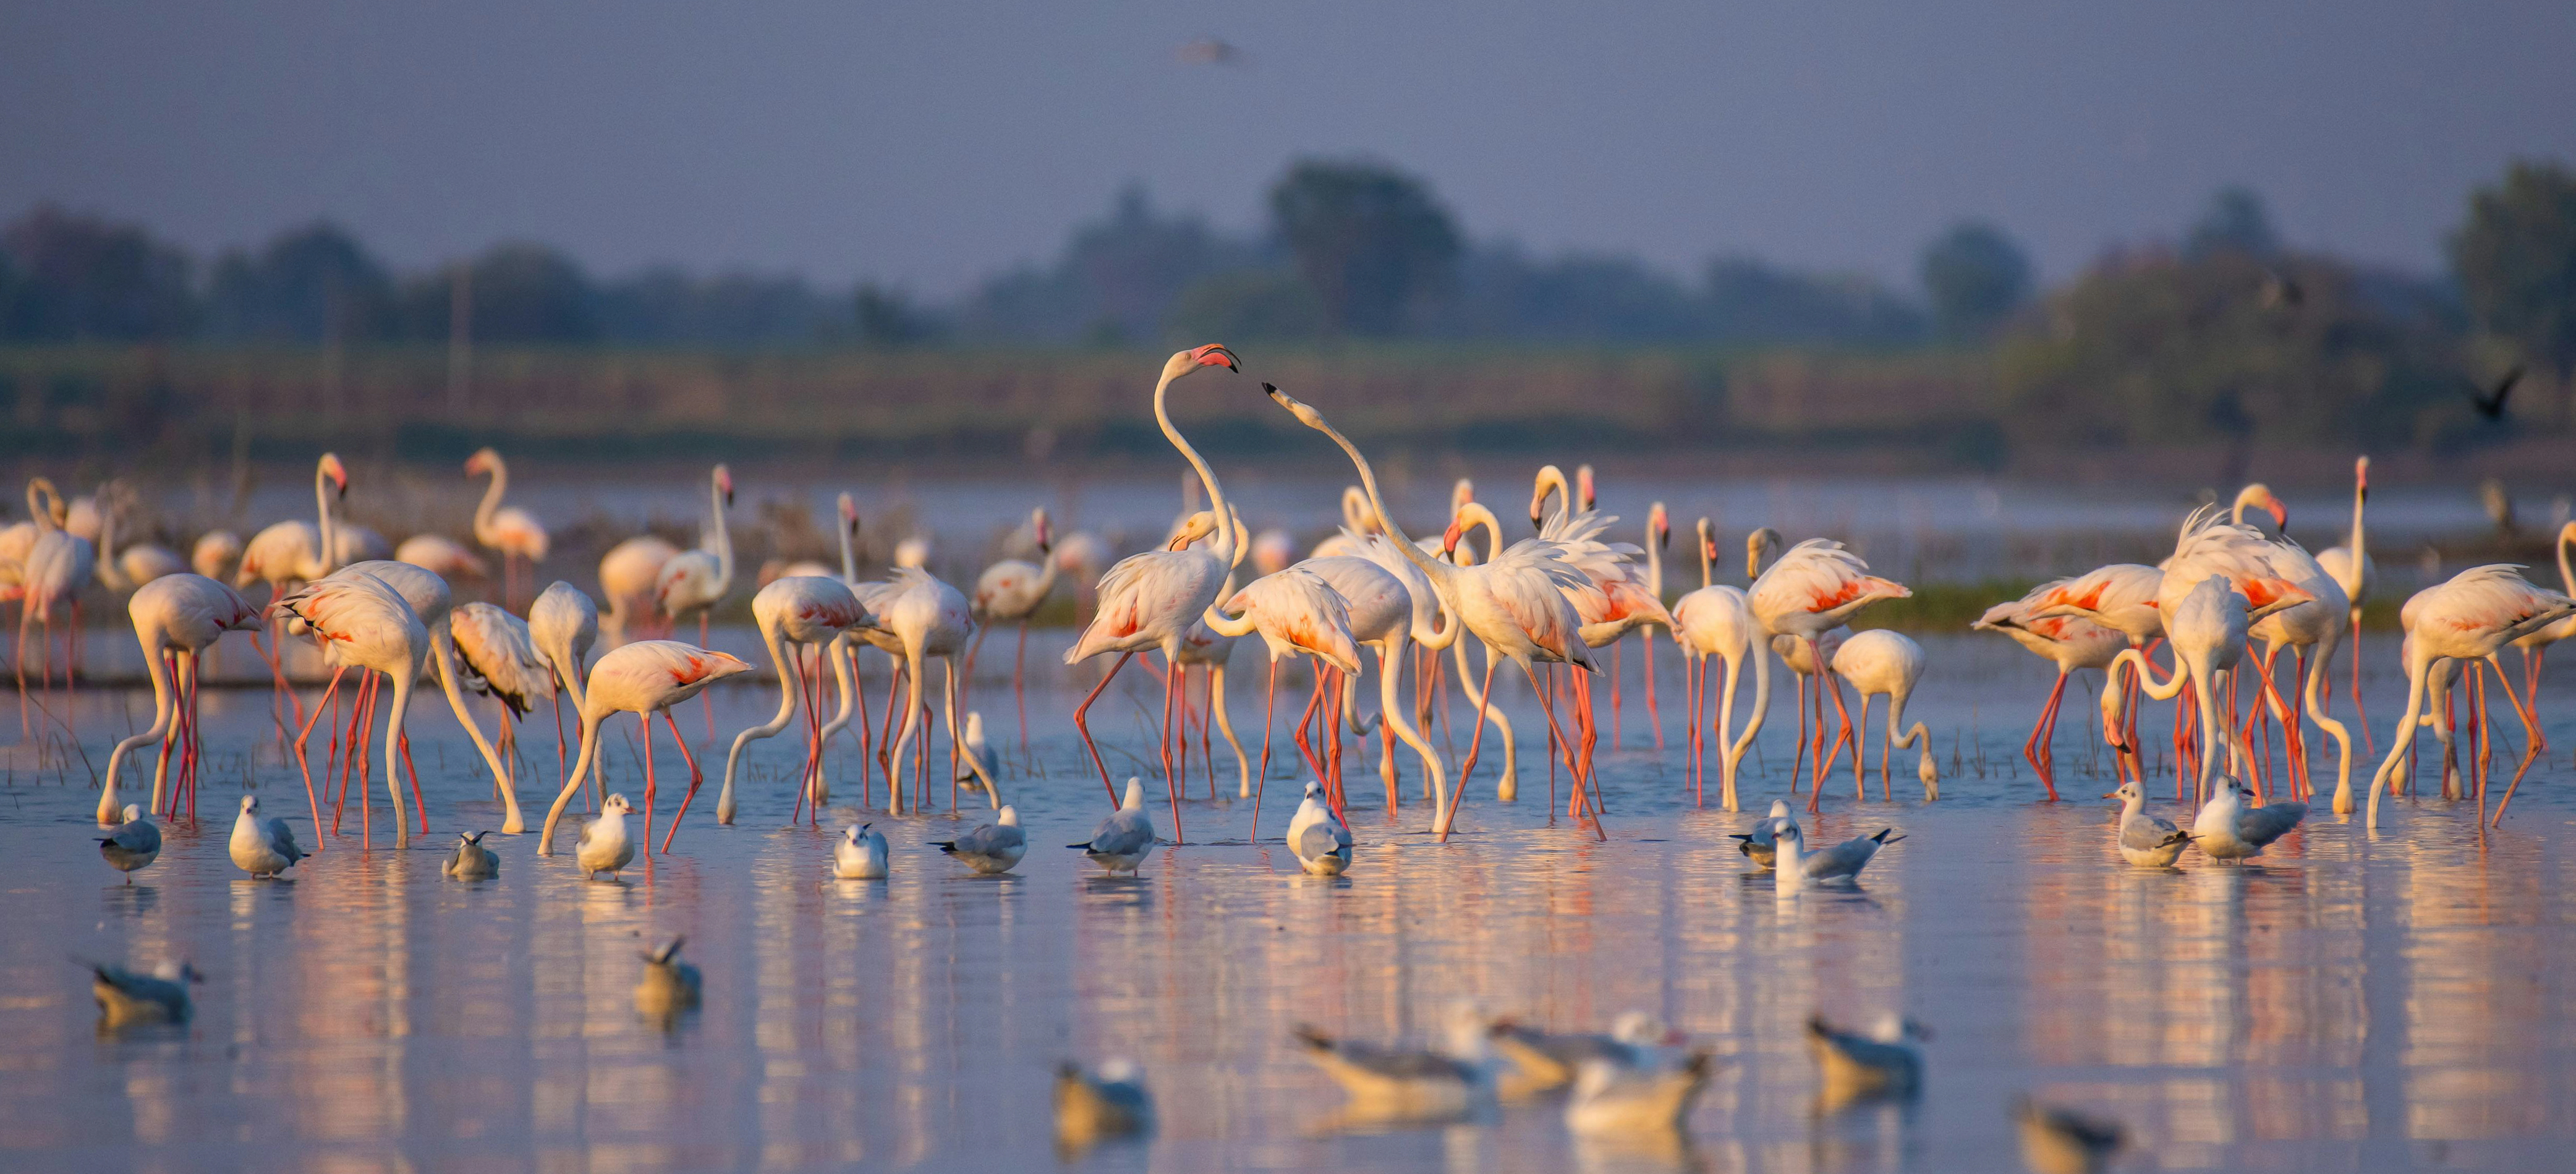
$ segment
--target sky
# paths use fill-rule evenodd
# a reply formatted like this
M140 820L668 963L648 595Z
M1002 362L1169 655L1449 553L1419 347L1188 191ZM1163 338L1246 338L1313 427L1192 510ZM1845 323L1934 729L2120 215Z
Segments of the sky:
M198 251L251 243L318 216L342 222L398 266L428 266L508 238L546 241L609 274L656 262L882 281L944 297L1009 264L1048 256L1126 182L1233 229L1258 225L1264 188L1299 156L1374 157L1423 175L1476 238L1511 238L1533 251L1628 252L1681 274L1722 253L1910 281L1922 243L1963 216L1998 222L2057 280L2120 243L2174 236L2219 185L2243 182L2261 193L2291 243L2429 272L2471 189L2517 157L2576 158L2576 4L2547 0L2429 5L2416 2L2079 4L1341 3L672 3L456 2L422 5L255 0L222 3L0 3L0 218L43 200L142 222ZM1214 37L1241 51L1230 64L1184 61L1183 45Z

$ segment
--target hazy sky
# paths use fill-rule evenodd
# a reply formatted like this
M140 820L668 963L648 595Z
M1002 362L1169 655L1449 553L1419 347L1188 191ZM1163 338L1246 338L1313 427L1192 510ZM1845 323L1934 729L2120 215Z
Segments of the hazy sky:
M2429 269L2471 186L2518 154L2576 159L2576 4L2553 0L2501 3L1807 4L1257 3L581 3L35 3L0 3L0 217L42 198L143 221L198 249L254 241L317 214L340 219L400 265L426 264L511 236L552 241L607 272L654 261L803 272L835 283L864 275L943 295L1006 263L1048 253L1128 179L1229 226L1255 224L1262 190L1292 156L1367 153L1425 174L1477 237L1509 236L1537 249L1625 250L1681 271L1720 251L1910 279L1916 249L1961 215L1996 219L2061 277L2111 243L2175 231L2220 183L2253 184L2293 242ZM1242 47L1239 65L1184 64L1178 48L1206 36Z

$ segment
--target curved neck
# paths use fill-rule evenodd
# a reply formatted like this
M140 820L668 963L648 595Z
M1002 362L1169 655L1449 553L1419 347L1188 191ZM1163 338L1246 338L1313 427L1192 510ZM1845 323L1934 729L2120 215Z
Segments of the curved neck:
M1713 546L1705 525L1698 529L1698 540L1703 589L1713 586Z
M718 560L718 582L729 586L734 570L734 558L728 532L723 487L710 477L711 509L714 516L714 552Z
M2556 557L2562 577L2562 584L2565 590L2572 595L2576 595L2576 569L2571 569L2569 550L2571 545L2571 532L2563 526L2556 545Z
M491 463L491 477L485 493L476 511L474 527L478 539L489 545L491 541L493 519L505 494L508 475L505 464L496 455Z
M1660 555L1661 547L1657 539L1655 518L1660 511L1649 511L1644 543L1648 566L1648 590L1660 604L1663 597L1663 581Z
M1430 557L1403 531L1384 502L1372 469L1362 454L1318 412L1274 391L1273 395L1300 417L1301 421L1330 438L1353 462L1372 509L1378 514L1387 534L1400 554L1420 568L1444 595L1458 567Z
M27 489L27 500L30 519L40 534L56 529L49 503L44 499L50 488L41 481L31 480Z
M851 523L845 518L839 525L839 549L843 579L845 583L856 583L855 564Z
M2360 567L2366 556L2364 519L2366 496L2366 487L2357 479L2348 544L2351 555L2352 572L2356 585L2360 580Z
M1572 496L1563 472L1554 465L1546 465L1537 474L1533 503L1533 513L1546 519L1541 525L1542 530L1552 529L1555 524L1563 522L1572 512ZM1552 514L1544 513L1544 505L1551 494L1557 499L1558 507Z
M1218 481L1210 467L1171 422L1167 409L1167 392L1176 374L1168 369L1157 384L1153 400L1154 412L1157 422L1167 439L1189 462L1209 495L1209 507L1220 521L1217 545L1212 552L1221 565L1231 565L1236 544L1232 527L1223 523L1230 515Z

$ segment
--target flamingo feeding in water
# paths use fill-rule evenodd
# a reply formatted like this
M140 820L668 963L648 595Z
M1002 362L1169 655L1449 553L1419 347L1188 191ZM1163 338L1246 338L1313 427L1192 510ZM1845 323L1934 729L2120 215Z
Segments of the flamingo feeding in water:
M397 848L408 844L410 832L397 765L407 706L431 645L430 633L405 597L376 576L362 572L314 580L278 599L271 608L301 621L340 664L385 674L392 682L393 698L384 733L384 767L393 809ZM306 782L319 836L318 801L307 774ZM372 822L364 822L371 840Z
M800 775L799 805L812 801L816 823L829 796L822 788L819 700L813 699L814 688L804 686L803 653L808 645L824 656L846 631L871 622L866 610L849 588L835 577L793 576L776 580L756 593L752 605L754 619L780 679L781 699L777 714L767 723L746 728L733 740L716 806L717 822L731 826L735 817L734 783L739 764L749 742L777 736L795 713L801 695L807 699L809 733L808 754Z
M502 505L509 477L507 465L496 450L486 446L468 459L463 469L467 477L489 473L491 479L474 517L473 534L478 543L501 554L503 561L503 601L505 607L514 604L519 563L525 562L531 582L536 564L544 560L550 548L549 533L532 515L519 507Z
M1862 706L1857 735L1867 737L1871 697L1882 695L1889 697L1885 736L1882 743L1881 766L1883 799L1891 799L1889 758L1895 748L1919 749L1917 775L1924 787L1926 800L1938 799L1938 774L1930 749L1927 724L1919 720L1901 734L1904 709L1926 666L1925 652L1917 642L1897 632L1882 629L1860 632L1845 641L1829 662L1833 672L1852 683ZM1866 798L1863 780L1864 747L1856 740L1853 745L1856 799Z
M2408 601L2402 620L2408 632L2406 666L2409 682L2408 702L2391 749L2373 776L2367 825L2376 828L2379 797L2401 758L2410 750L2424 706L2428 674L2439 659L2465 661L2473 674L2481 662L2495 668L2499 683L2506 680L2495 653L2513 640L2576 613L2576 602L2566 595L2534 586L2520 576L2512 564L2495 564L2468 569L2446 582L2423 590ZM2504 690L2530 733L2535 726L2510 684ZM2499 823L2520 778L2519 773L2495 811L2494 820ZM2536 745L2526 752L2523 768L2527 770ZM2480 819L2485 820L2481 774Z
M1219 538L1213 551L1184 548L1148 551L1121 560L1099 581L1097 612L1063 659L1068 666L1110 651L1120 654L1109 670L1074 711L1073 720L1112 800L1118 797L1086 721L1089 708L1137 651L1160 650L1168 663L1176 659L1189 630L1209 612L1232 560L1235 543L1232 526L1218 526ZM1167 440L1182 454L1208 489L1215 517L1226 517L1224 499L1212 470L1170 421L1166 400L1172 382L1210 366L1239 372L1239 361L1224 345L1210 344L1175 353L1166 363L1153 392L1153 413ZM1177 782L1168 776L1176 842L1182 838ZM1166 690L1165 728L1169 728L1170 689Z
M1715 729L1721 758L1721 806L1730 812L1738 809L1737 780L1741 759L1765 720L1769 699L1768 636L1757 627L1742 589L1712 583L1717 550L1711 521L1703 516L1695 525L1704 585L1682 597L1672 609L1674 638L1686 658L1695 802L1702 796L1707 692L1707 659L1713 655L1725 661L1724 679ZM1753 710L1741 735L1732 735L1735 698L1742 668L1749 657L1756 675Z
M598 757L601 726L610 715L630 712L638 715L643 730L646 773L645 843L649 851L656 790L651 751L651 718L660 714L689 765L691 781L687 793L666 834L663 849L666 853L689 803L703 777L669 713L670 708L698 695L713 682L751 670L751 666L738 658L675 641L655 640L626 644L604 655L587 676L581 708L581 742L574 770L551 807L540 835L538 855L551 855L552 835L567 805Z
M555 679L547 694L558 734L559 776L569 777L557 689L573 698L577 714L582 703L585 659L599 636L600 619L595 600L568 583L556 580L532 601L528 615L529 639Z
M1767 633L1798 637L1820 669L1832 664L1819 647L1818 638L1869 605L1884 599L1908 598L1913 593L1903 584L1868 574L1868 564L1833 540L1811 539L1799 543L1762 573L1747 593L1748 604L1757 622ZM1819 810L1825 768L1822 703L1824 694L1831 693L1844 737L1850 736L1851 724L1840 694L1829 676L1819 672L1814 717L1815 774L1810 785L1810 812Z
M137 589L127 606L154 690L155 716L152 728L118 742L110 754L96 818L103 827L122 821L117 788L122 761L129 753L155 741L165 744L156 770L150 811L170 815L179 804L165 789L173 745L181 751L181 787L192 799L199 757L197 672L198 656L228 630L257 631L260 612L231 588L203 576L183 572L153 580ZM318 829L318 800L312 805Z
M2081 668L2106 669L2129 642L2124 633L2081 616L2041 616L2036 614L2073 581L2059 579L2036 587L2021 599L1993 605L1971 626L1972 630L2000 631L2031 652L2054 663L2058 675L2023 750L2053 802L2057 799L2053 778L2053 736L2060 706L2070 675ZM2162 578L2150 568L2138 568L2150 572L2151 582Z

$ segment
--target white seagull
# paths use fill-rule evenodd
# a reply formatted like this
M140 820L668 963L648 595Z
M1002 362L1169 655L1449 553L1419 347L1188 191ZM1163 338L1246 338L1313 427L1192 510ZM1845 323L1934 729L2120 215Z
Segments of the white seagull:
M944 853L955 857L979 874L992 875L1008 872L1024 857L1027 847L1025 834L1021 828L1015 806L1006 805L1000 809L996 824L981 826L952 841L935 843Z
M459 840L449 859L442 863L442 874L459 879L495 879L500 873L499 857L480 845L487 831L460 832Z
M157 825L145 815L140 805L128 804L123 809L124 821L98 841L100 854L113 867L126 874L127 883L132 884L132 873L154 863L161 849L162 837Z
M1803 852L1803 834L1795 822L1780 825L1776 833L1777 853L1776 868L1778 889L1782 894L1797 891L1809 883L1840 880L1856 884L1860 873L1882 847L1906 838L1901 835L1890 836L1893 829L1883 829L1870 836L1853 838L1812 854Z
M1500 1019L1491 1028L1492 1043L1503 1058L1511 1062L1515 1070L1501 1079L1501 1092L1509 1099L1562 1088L1574 1082L1584 1064L1599 1061L1623 1068L1662 1068L1668 1063L1667 1047L1681 1043L1684 1038L1649 1012L1632 1010L1619 1014L1607 1035L1592 1033L1548 1033Z
M1707 1084L1713 1061L1710 1052L1693 1052L1679 1065L1668 1067L1636 1067L1596 1058L1582 1063L1566 1106L1565 1121L1572 1132L1591 1135L1665 1132L1678 1128Z
M612 793L603 804L600 816L582 824L575 854L577 865L586 879L594 879L603 871L612 877L634 859L635 851L625 817L634 810L622 793Z
M1494 1062L1486 1047L1488 1021L1473 1004L1461 1001L1449 1011L1445 1046L1442 1050L1386 1049L1335 1039L1303 1023L1291 1029L1308 1059L1340 1083L1348 1094L1353 1115L1374 1119L1452 1117L1462 1115L1493 1095Z
M1744 834L1730 834L1731 838L1739 841L1739 850L1762 869L1775 868L1777 831L1782 825L1795 826L1786 801L1774 800L1767 817L1756 824L1752 832Z
M699 1007L701 999L701 976L698 966L677 960L686 937L675 936L659 946L640 955L646 965L634 995L639 1014L668 1020L678 1012Z
M2206 855L2219 860L2239 860L2252 857L2297 826L2305 816L2309 805L2303 802L2275 802L2259 808L2246 807L2244 802L2252 797L2242 781L2231 776L2222 778L2220 788L2198 813L2193 831L2195 841Z
M2127 781L2105 798L2120 798L2124 805L2114 841L2123 859L2132 865L2148 868L2170 868L2193 838L2192 833L2181 831L2172 821L2144 811L2145 794L2135 781Z
M1145 1084L1142 1069L1132 1061L1114 1057L1101 1063L1095 1071L1086 1071L1080 1064L1067 1060L1058 1066L1054 1090L1054 1102L1059 1140L1069 1146L1082 1147L1104 1138L1132 1135L1152 1128L1153 1100Z
M245 795L229 841L229 853L232 861L255 879L276 877L308 854L298 847L292 830L283 819L263 819L259 817L257 795Z
M93 993L103 1015L103 1025L112 1028L151 1023L184 1023L190 1016L192 1007L187 985L204 982L203 976L186 963L163 962L148 974L105 963L86 963L93 972Z
M1111 874L1136 871L1155 844L1155 830L1144 808L1144 796L1141 780L1132 776L1127 782L1124 800L1119 810L1100 822L1088 841L1068 846L1080 850Z
M1922 1057L1907 1039L1930 1040L1931 1032L1911 1019L1891 1013L1881 1017L1868 1036L1837 1028L1819 1016L1811 1016L1805 1028L1810 1047L1820 1067L1828 1100L1840 1102L1871 1096L1909 1096L1919 1090L1922 1074Z
M1305 786L1304 796L1287 832L1286 841L1308 874L1328 877L1341 875L1350 866L1354 841L1347 823L1325 800L1320 782L1310 780Z
M874 831L872 823L847 827L834 849L834 875L840 879L885 879L889 874L889 859L887 842L882 834Z

